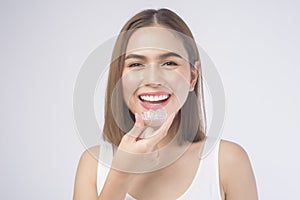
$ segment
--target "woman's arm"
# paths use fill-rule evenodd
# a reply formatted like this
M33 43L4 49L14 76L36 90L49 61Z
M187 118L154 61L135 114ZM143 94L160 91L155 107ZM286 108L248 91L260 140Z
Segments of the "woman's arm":
M112 169L110 169L110 171L108 175L98 200L108 200L106 199L115 200L124 200L126 195L128 191L129 185L133 175L132 174L126 173Z
M254 174L251 165L250 161L247 154L243 148L238 145L234 143L222 140L220 147L220 152L219 156L220 164L220 178L222 190L224 191L225 199L228 200L257 200L258 198L257 190L256 185Z

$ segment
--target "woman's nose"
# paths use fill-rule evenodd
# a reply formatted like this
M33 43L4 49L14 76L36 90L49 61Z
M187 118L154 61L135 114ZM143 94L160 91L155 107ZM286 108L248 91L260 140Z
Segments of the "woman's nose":
M160 66L155 64L153 64L148 66L147 66L145 71L144 72L144 83L145 85L154 86L162 85L163 81L162 74L160 68Z

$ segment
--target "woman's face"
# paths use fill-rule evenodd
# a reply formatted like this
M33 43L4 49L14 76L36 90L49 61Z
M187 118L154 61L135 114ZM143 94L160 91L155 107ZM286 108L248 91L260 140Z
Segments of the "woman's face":
M125 57L125 61L122 74L122 83L124 99L128 107L132 113L142 113L151 110L164 109L169 114L173 112L177 113L186 100L189 92L193 89L197 79L197 75L191 76L191 69L190 64L188 61L188 55L184 47L180 38L170 31L172 30L159 27L147 27L136 30L129 39ZM192 73L197 73L194 69Z

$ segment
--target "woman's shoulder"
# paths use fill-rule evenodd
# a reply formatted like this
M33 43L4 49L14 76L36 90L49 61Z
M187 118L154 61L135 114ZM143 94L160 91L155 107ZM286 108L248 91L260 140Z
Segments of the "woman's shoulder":
M97 167L99 157L100 147L99 145L95 146L94 146L87 149L82 153L79 162L77 172L86 171L93 172L92 168L96 169Z
M98 146L93 146L93 147L86 149L82 154L79 161L76 174L74 190L74 199L81 199L82 196L86 196L93 197L95 200L97 197L97 192L90 189L95 187L97 182L96 173L97 175L98 158L100 147Z
M91 180L96 181L95 176L95 175L97 172L98 160L99 158L100 146L98 145L86 149L81 155L77 168L76 179L79 178L79 179L84 178L80 176L84 176L85 177L84 179L88 178Z
M219 153L220 156L219 157L222 161L227 162L240 162L247 161L248 157L248 156L244 148L240 145L234 142L222 139L220 142Z
M252 166L250 166L250 161L246 151L242 146L234 142L229 141L225 140L221 140L220 142L219 153L219 160L220 168L223 172L227 172L225 174L232 172L236 172L247 169Z
M95 145L97 146L93 146L86 149L81 155L81 156L80 160L84 160L89 162L92 161L97 160L99 156L100 149L100 145Z
M248 196L254 197L256 194L256 188L254 174L252 169L250 160L247 153L244 148L240 145L231 141L221 140L220 144L219 153L220 178L221 184L225 193L232 195L241 197L240 195L250 194ZM255 199L257 198L252 198Z

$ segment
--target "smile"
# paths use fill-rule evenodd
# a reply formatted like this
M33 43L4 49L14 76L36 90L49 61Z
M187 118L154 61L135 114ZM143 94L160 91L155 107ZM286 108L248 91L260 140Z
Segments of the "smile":
M164 95L154 96L142 95L144 96L139 96L139 98L143 101L147 101L155 103L156 102L162 102L168 99L169 97L169 95Z
M168 103L171 96L172 95L164 92L157 92L155 93L145 93L141 94L138 96L141 104L144 108L149 109L158 109L163 107Z

